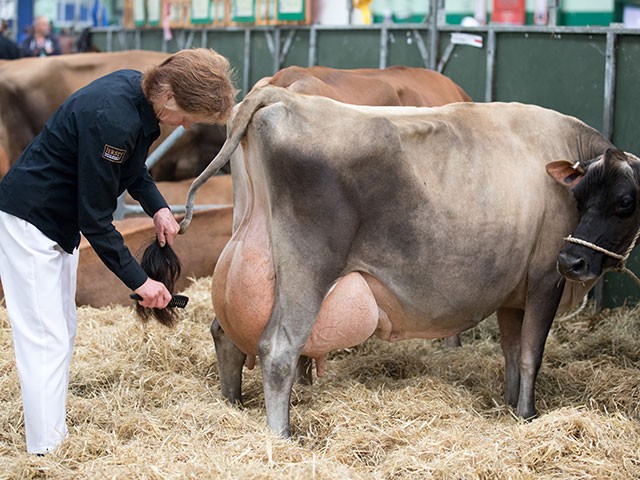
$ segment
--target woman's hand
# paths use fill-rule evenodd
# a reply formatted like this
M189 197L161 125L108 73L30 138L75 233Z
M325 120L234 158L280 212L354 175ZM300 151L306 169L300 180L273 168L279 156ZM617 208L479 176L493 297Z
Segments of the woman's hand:
M147 308L166 308L172 297L169 291L163 283L154 280L149 277L141 286L134 290L134 291L143 298L139 302L140 305Z
M171 246L173 245L173 241L180 229L180 227L169 208L166 207L159 210L154 214L153 219L156 230L158 241L161 247L164 247L167 242Z

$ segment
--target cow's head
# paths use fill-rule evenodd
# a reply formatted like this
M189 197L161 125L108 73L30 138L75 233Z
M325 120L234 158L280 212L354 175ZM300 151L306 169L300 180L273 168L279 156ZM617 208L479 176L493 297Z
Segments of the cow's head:
M552 162L546 166L547 173L564 186L572 189L580 215L579 225L572 236L572 240L558 255L558 271L568 279L581 282L597 278L604 272L621 266L628 249L633 242L640 225L640 161L637 157L611 147L603 155L577 165L567 161Z

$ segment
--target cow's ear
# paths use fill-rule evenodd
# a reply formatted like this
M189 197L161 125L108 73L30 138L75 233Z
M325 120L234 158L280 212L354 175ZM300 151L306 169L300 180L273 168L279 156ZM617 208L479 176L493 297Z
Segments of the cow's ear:
M575 186L583 178L585 171L584 167L578 162L574 163L564 160L552 162L546 165L546 170L548 174L558 182L564 186L569 187Z

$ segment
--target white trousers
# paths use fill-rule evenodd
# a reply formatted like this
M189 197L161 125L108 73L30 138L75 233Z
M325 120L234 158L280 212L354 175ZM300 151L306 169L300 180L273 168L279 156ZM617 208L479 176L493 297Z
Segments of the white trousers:
M13 335L16 363L20 381L24 411L27 452L32 453L42 453L53 450L68 434L66 422L66 400L69 381L69 367L72 355L77 323L75 301L78 249L69 255L33 225L19 218L0 211L0 274Z

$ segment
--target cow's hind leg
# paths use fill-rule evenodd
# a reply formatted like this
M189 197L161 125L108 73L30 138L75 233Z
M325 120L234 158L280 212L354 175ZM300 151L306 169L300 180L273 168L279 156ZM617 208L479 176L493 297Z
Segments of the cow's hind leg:
M460 347L461 343L459 335L452 335L454 336L447 337L444 339L444 343L445 347L450 348Z
M271 237L276 284L274 306L268 323L258 343L258 352L261 363L268 427L286 437L290 436L289 414L291 390L295 377L298 359L310 335L324 298L332 285L343 272L359 223L357 213L344 193L343 180L338 171L315 147L308 151L300 145L289 151L290 139L276 137L278 154L265 158L264 165L269 183L271 210Z
M555 273L548 281L540 283L529 292L527 300L521 335L520 382L517 409L517 414L521 417L527 419L536 416L534 393L535 381L542 361L542 357L547 336L558 306L564 286L564 278L559 282Z
M296 379L297 382L302 385L313 385L313 377L312 373L313 363L313 359L304 355L301 355L298 360L297 366Z
M221 387L222 396L232 404L242 404L241 383L242 385L242 371L246 356L231 340L223 331L216 317L215 316L210 328L215 345L217 362Z
M505 361L505 402L513 407L517 407L520 384L520 367L519 367L521 351L521 334L524 311L522 309L510 308L500 308L497 312L498 322L500 330L500 339Z

